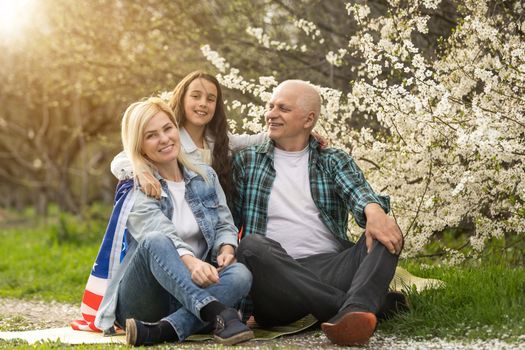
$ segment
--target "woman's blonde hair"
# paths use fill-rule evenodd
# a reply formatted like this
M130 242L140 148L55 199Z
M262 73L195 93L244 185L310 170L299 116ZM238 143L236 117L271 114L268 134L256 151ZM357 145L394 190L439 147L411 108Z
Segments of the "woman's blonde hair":
M148 159L145 156L142 150L142 146L146 125L157 113L162 112L166 114L174 125L178 128L178 123L172 110L162 99L155 97L151 97L143 101L135 102L128 107L125 112L122 119L121 132L123 147L126 154L131 161L136 180L137 174L146 172L152 175L156 169L155 165ZM182 166L200 175L207 181L207 177L203 169L189 161L187 157L181 149L176 159Z

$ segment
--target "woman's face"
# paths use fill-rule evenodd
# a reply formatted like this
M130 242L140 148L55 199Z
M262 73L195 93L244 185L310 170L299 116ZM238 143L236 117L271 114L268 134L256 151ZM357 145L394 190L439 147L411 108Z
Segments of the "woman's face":
M180 150L180 145L179 132L177 128L173 123L165 112L160 111L153 116L147 124L146 124L142 142L142 152L154 165L161 165L176 160Z
M202 78L196 78L189 85L184 96L184 101L185 125L189 123L194 126L205 126L211 121L214 115L216 107L218 93L215 85L207 80Z

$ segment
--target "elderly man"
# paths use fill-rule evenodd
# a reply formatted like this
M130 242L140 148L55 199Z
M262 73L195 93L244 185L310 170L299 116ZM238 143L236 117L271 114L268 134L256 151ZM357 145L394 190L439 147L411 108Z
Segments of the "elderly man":
M377 322L376 314L382 305L395 270L403 242L402 233L393 219L386 214L389 210L389 199L374 192L351 157L340 149L323 148L310 136L319 116L321 101L319 94L309 83L298 80L290 80L282 83L274 90L265 115L270 139L267 143L245 149L234 156L234 179L238 187L238 197L235 203L234 214L237 224L244 227L245 236L241 241L237 253L238 259L250 269L254 277L251 292L256 322L264 326L285 325L312 313L322 323L322 330L333 343L342 345L365 344L374 332ZM347 230L348 214L350 210L359 225L366 231L355 245L348 241Z

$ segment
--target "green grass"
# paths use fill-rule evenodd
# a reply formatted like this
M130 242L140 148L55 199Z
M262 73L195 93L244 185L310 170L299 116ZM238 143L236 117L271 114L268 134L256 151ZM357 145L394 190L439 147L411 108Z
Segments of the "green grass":
M440 266L438 262L423 264L412 261L405 261L401 265L417 276L441 279L447 283L445 288L410 294L411 310L379 325L378 330L381 334L424 339L437 337L456 340L487 339L496 338L511 342L519 342L525 333L525 271L520 250L518 256L508 251L504 254L499 253L502 242L492 242L489 255L482 260L468 261L461 266L454 267ZM57 215L46 223L19 226L0 229L0 297L49 300L78 304L103 234L109 209L97 208L83 220L67 215ZM9 323L24 324L23 320L13 320L0 316L0 330L12 329ZM0 348L10 348L14 346L33 347L13 342L0 342ZM47 343L39 346L46 348L62 348L65 344ZM74 347L84 349L99 349L101 345ZM511 262L511 267L506 267Z
M0 281L0 297L52 300L71 303L79 303L88 275L93 263L104 232L104 224L93 220L87 225L85 221L69 216L61 216L49 223L35 223L31 226L25 225L18 227L4 229L0 228Z
M434 337L454 339L489 339L496 338L515 342L519 336L525 334L525 319L523 315L525 308L525 268L507 268L502 265L486 265L482 263L476 266L450 267L441 267L435 266L426 268L414 263L409 263L405 265L409 271L418 276L436 278L441 279L447 283L445 288L410 294L411 310L381 325L380 329L388 333L413 337L430 338Z

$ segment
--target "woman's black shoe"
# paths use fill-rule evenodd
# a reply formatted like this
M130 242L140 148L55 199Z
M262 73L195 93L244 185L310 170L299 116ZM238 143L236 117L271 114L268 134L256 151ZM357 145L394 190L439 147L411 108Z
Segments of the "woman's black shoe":
M126 344L134 346L149 345L153 345L166 342L173 342L178 340L176 333L172 326L167 321L162 321L153 323L145 322L133 319L126 319Z
M232 308L227 308L218 315L217 314L214 337L219 343L226 345L232 345L249 340L254 338L254 334L240 319L238 312Z

